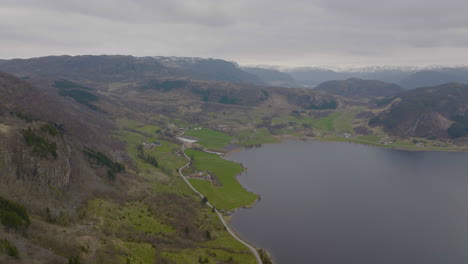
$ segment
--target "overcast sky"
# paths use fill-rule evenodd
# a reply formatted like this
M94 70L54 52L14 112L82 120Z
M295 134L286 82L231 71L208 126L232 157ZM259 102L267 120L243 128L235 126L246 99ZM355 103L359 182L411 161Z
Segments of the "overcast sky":
M468 0L290 0L286 1L270 0L81 0L0 0L0 58L23 58L49 55L110 54L125 54L139 56L189 56L219 58L236 61L241 64L256 64L294 66L317 66L321 65L340 66L393 65L453 65L468 64Z

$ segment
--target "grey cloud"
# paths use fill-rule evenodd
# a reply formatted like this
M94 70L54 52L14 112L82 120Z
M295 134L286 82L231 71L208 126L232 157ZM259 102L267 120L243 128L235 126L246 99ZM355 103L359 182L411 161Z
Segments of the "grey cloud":
M79 1L75 0L68 1L58 0L23 0L19 1L15 0L1 0L3 6L44 9L67 13L75 13L107 19L122 21L126 21L130 23L146 23L157 22L180 23L191 23L214 26L225 25L229 24L230 20L222 8L220 1L212 0L200 0L196 1L190 0L173 0L169 1L153 0L141 0L137 1L123 0L100 0L98 1L84 0Z
M424 0L396 0L392 1L372 0L347 1L343 0L297 0L288 2L275 0L246 0L228 1L212 0L132 1L128 0L72 1L46 0L0 0L0 58L34 56L62 53L78 54L95 53L145 55L163 55L217 57L247 63L291 65L344 64L459 64L468 60L468 18L465 14L468 10L468 2L451 0L444 1ZM11 43L23 43L15 46Z

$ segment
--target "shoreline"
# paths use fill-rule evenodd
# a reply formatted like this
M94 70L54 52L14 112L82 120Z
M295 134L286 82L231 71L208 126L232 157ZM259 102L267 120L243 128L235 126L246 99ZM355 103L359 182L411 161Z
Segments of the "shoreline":
M340 138L342 140L336 140L336 138L313 137L307 136L283 135L274 135L273 137L279 140L279 142L269 142L260 144L259 148L260 147L265 144L276 144L281 143L287 140L304 141L309 141L332 142L342 142L351 143L369 146L381 148L398 150L407 151L424 151L447 152L468 152L468 147L417 147L416 145L407 147L399 145L385 145L371 142L367 142L360 140L356 139ZM240 147L228 151L222 154L223 157L227 155L245 150L253 147L240 146Z
M235 232L231 228L228 223L225 219L223 214L218 211L215 207L211 205L209 201L204 204L212 209L218 216L221 222L224 226L226 231L236 240L247 247L250 251L251 250L258 264L263 264L260 256L258 252L258 248L254 245L243 239ZM207 198L203 194L198 191L188 180L183 174L182 171L185 167L190 166L191 158L186 155L185 150L185 143L184 141L181 147L181 150L184 156L189 162L178 169L178 174L189 187L197 194L202 198Z

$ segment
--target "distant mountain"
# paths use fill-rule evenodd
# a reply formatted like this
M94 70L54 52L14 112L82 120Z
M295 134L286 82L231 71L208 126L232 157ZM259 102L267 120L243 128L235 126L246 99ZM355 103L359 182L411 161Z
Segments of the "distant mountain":
M344 80L350 78L356 78L374 80L378 80L384 82L396 83L405 89L411 89L428 86L433 86L451 82L468 83L468 67L434 67L425 69L412 67L368 67L364 68L348 69L337 71L321 68L302 67L290 69L284 71L294 78L298 86L307 87L314 87L324 82L332 80Z
M258 84L264 83L256 76L241 70L238 66L231 62L215 59L186 58L170 57L138 57L119 55L103 55L99 56L87 55L82 56L54 56L26 59L17 59L0 61L0 71L8 72L17 76L40 76L44 77L51 76L74 80L81 79L85 79L95 81L106 81L133 82L137 80L148 80L163 77L181 77L199 80L206 80L225 81L241 83Z
M139 58L130 56L116 55L109 56L105 55L101 56L84 55L82 56L53 56L25 59L16 59L0 62L0 70L19 76L40 76L44 77L53 76L59 76L66 79L86 79L98 81L132 81L149 76L164 76L170 74L174 74L172 70L165 67L157 60L150 58Z
M262 68L258 67L242 67L243 70L247 72L257 76L265 83L272 86L292 87L296 87L297 85L294 79L288 74L287 73L278 71L278 70Z
M373 67L337 70L333 70L322 68L305 67L282 70L264 67L239 67L236 63L219 59L210 59L186 57L137 57L121 55L85 55L81 56L53 56L25 59L0 60L0 70L18 76L26 76L57 77L72 80L83 79L100 82L115 82L132 83L136 81L147 81L159 78L184 78L196 80L221 81L259 85L312 88L324 82L334 80L345 80L351 78L355 78L395 83L406 89L413 89L419 87L432 86L451 82L468 83L468 67L436 67L425 69L420 69L412 67Z
M374 80L366 80L354 78L351 78L343 81L328 81L321 84L316 87L315 90L319 90L338 95L346 97L355 98L367 98L384 97L393 96L404 90L396 84L388 83L383 82Z
M401 80L399 84L407 89L412 89L420 87L432 86L439 85L452 82L468 83L468 70L463 68L446 68L448 69L430 70L425 70L416 72Z
M297 84L303 87L310 88L314 87L323 82L331 80L336 80L350 78L351 76L341 74L337 72L331 70L318 68L296 68L284 71L294 78Z
M374 80L378 80L384 82L396 83L414 72L412 68L384 67L361 68L353 69L349 69L341 71L336 71L328 69L318 68L303 67L301 68L292 68L294 69L284 70L293 77L300 86L307 87L314 87L324 82L332 80L345 80L351 78L356 78Z
M219 59L209 59L185 57L163 57L153 57L165 66L169 68L176 69L179 77L188 77L193 79L204 80L223 81L254 84L260 85L265 84L258 76L244 71L234 63Z
M453 138L464 136L468 134L468 85L452 83L434 87L420 88L405 92L400 94L391 101L389 109L378 116L370 120L370 125L379 125L383 126L385 130L391 133L402 137Z

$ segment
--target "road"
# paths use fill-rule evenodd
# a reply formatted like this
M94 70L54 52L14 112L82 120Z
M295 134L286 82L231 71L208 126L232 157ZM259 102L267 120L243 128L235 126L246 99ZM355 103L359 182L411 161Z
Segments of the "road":
M260 256L255 248L243 240L238 237L230 228L224 219L221 213L209 203L209 201L205 204L209 207L213 209L218 216L220 220L223 224L232 237L250 249L255 256L258 264L263 264L261 259ZM192 190L196 193L203 199L204 195L203 195L198 191L194 188L184 175L183 176L182 170L190 165L191 159L186 155L185 150L185 142L184 142L181 149L184 156L188 161L188 163L181 167L178 171L179 175Z

